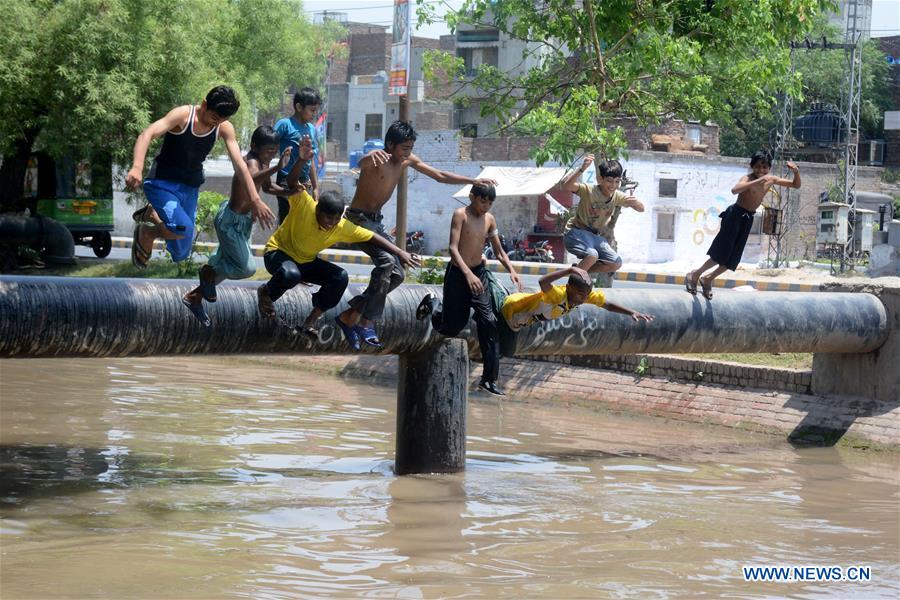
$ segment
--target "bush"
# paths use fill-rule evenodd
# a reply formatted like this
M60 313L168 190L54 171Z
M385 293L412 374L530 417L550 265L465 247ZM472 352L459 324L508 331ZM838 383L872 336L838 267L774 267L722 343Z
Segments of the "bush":
M444 275L446 267L444 263L436 258L431 257L424 260L421 267L414 272L414 278L416 282L424 284L442 284L444 279Z

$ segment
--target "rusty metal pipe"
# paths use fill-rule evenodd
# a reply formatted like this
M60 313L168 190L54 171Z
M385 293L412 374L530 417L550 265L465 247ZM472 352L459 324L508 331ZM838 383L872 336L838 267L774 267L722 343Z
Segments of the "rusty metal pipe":
M299 324L312 308L309 288L297 287L275 303L280 317L274 321L261 317L257 311L255 290L261 282L228 282L218 287L218 303L207 305L214 327L203 329L182 304L179 298L196 284L192 281L2 276L0 280L0 357L128 356L261 353L343 353L349 351L332 319L363 286L352 283L340 304L321 319L319 340L292 333L290 325ZM888 319L884 305L873 295L862 293L718 293L712 302L672 290L608 290L609 300L656 316L654 323L634 323L627 317L590 306L581 307L566 317L532 326L505 343L505 352L518 355L728 352L782 352L863 353L875 350L888 339ZM406 284L390 294L379 332L385 345L382 354L418 353L443 339L432 332L429 323L414 320L415 307L426 291L440 293L440 287ZM471 349L478 347L473 325L464 331Z

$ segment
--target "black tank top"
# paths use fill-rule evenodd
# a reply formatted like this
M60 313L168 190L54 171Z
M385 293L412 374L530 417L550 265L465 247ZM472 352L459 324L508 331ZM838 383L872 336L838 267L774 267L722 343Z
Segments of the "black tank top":
M217 139L218 125L206 134L196 135L193 130L195 107L192 105L188 125L180 132L174 134L170 131L165 134L161 150L155 158L147 179L158 179L179 182L194 187L199 187L205 181L203 169L203 162L213 147Z

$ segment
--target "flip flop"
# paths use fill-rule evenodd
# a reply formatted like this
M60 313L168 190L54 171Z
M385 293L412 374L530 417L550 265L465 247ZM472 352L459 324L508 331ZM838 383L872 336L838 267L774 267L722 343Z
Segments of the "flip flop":
M688 293L695 296L697 293L697 289L696 284L691 284L691 273L688 273L685 277L685 288Z
M210 318L203 307L202 302L198 304L193 304L182 297L181 301L191 312L204 327L210 327L212 323Z
M135 225L131 249L131 262L136 268L141 270L146 269L151 256L140 244L140 232L141 224L139 223Z
M384 346L378 337L373 327L366 327L356 326L354 328L359 338L369 346L377 348L383 348Z
M416 319L420 321L425 320L433 311L433 296L430 292L426 294L419 304L416 310Z
M301 333L312 339L314 341L318 341L319 337L319 330L315 326L309 325L300 325L294 327L293 332L297 334Z
M355 327L346 325L341 321L339 317L335 317L334 321L342 332L344 337L351 348L356 351L360 351L360 343Z
M710 301L713 297L712 286L712 282L703 282L701 279L701 285L702 293L703 297Z

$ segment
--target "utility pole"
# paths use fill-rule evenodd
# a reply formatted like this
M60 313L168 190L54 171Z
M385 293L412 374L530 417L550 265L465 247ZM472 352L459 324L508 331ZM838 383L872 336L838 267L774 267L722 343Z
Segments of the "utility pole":
M401 250L406 250L407 210L407 193L408 189L407 168L403 166L397 188L396 238L396 244ZM404 121L408 121L408 97L405 93L404 95L399 96L399 120Z

